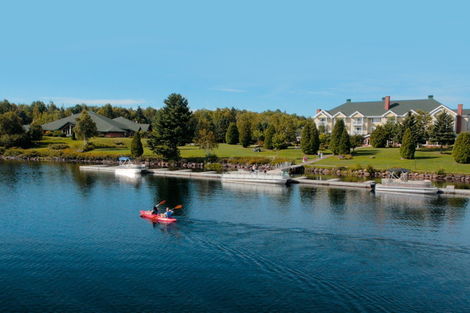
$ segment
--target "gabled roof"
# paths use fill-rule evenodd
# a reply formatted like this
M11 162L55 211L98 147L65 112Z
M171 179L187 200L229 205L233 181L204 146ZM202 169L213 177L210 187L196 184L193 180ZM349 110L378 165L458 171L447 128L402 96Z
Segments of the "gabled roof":
M124 133L128 131L125 127L124 129L122 125L115 121L91 111L87 111L90 117L95 123L97 127L98 132L117 132ZM77 120L81 113L77 113L67 117L42 125L43 130L47 130L52 131L61 129L68 124L75 125Z
M357 111L367 116L381 116L389 110L385 110L383 101L369 101L367 102L346 102L339 106L327 111L332 115L341 112L348 116ZM431 98L426 99L406 100L391 100L390 110L399 115L403 115L412 110L416 111L419 110L429 112L443 104Z
M123 117L117 117L112 120L120 124L124 128L134 131L139 131L139 129L142 131L148 131L150 125L148 124L140 124L132 121Z

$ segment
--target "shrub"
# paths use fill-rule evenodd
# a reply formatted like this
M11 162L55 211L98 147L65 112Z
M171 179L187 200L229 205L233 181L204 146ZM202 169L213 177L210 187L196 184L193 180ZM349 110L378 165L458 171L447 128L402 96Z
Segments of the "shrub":
M51 144L47 147L50 149L55 150L61 150L70 148L70 146L66 144Z
M367 172L371 174L373 174L377 171L376 170L372 165L368 165L366 169Z
M7 147L5 148L16 147L28 147L31 143L29 136L24 133L22 134L4 135L0 136L0 146Z
M27 150L22 153L22 155L23 157L28 158L38 157L42 155L37 151L35 150Z
M94 144L90 142L88 142L85 144L84 145L81 152L87 152L92 150L96 148Z
M62 131L58 130L54 131L51 134L51 136L56 137L65 137L65 135Z
M21 155L23 152L22 150L16 149L8 149L4 152L4 156L14 157L17 156Z
M445 169L442 169L442 168L438 170L437 173L439 175L445 175L446 173Z
M464 133L460 133L455 142L452 154L454 158L455 161L459 163L466 163L464 164L470 163L470 133L466 132L462 132Z
M5 153L6 149L4 147L0 147L0 155L3 155Z
M213 171L222 172L223 170L223 165L219 163L207 163L209 164L205 164L204 169L208 171Z
M217 162L218 160L218 158L216 154L212 154L210 153L205 156L205 161L208 162Z

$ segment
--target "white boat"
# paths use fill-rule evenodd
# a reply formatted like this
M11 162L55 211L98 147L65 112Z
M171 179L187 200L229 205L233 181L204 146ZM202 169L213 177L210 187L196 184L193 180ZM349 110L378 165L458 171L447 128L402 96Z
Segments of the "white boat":
M236 172L230 172L222 174L222 181L225 182L250 183L260 183L275 184L286 185L291 177L285 172L275 173L275 174L256 171L255 172L241 171Z
M403 169L396 169L395 172L391 172L388 178L383 178L380 184L375 184L375 191L378 192L404 193L417 194L436 194L439 192L438 188L433 186L431 180L422 180L418 181L408 180L408 171ZM397 173L399 173L400 177L397 177Z
M140 175L148 169L145 165L137 164L133 163L128 157L120 157L119 160L119 166L116 167L114 171L116 175L131 177L136 177L134 176Z

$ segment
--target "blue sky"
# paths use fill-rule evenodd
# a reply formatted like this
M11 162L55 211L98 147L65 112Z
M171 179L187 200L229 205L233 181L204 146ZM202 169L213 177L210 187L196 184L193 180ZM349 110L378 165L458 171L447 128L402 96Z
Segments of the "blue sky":
M146 106L161 107L163 99L172 92L180 93L187 97L193 109L231 106L257 111L276 109L303 115L312 115L317 108L331 108L344 102L347 97L356 100L375 100L387 95L395 99L425 98L429 93L445 104L455 108L459 102L470 108L470 52L470 4L463 1L258 1L83 1L2 1L0 5L0 97L16 102L28 103L34 100L53 101L57 104L68 106L77 103L99 104L108 103L127 107Z

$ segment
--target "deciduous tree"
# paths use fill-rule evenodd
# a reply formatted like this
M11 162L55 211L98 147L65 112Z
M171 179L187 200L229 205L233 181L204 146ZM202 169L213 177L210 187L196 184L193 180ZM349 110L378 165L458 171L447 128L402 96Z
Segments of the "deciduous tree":
M82 111L82 112L77 120L74 130L75 133L78 138L83 139L85 144L87 143L88 139L98 134L97 129L95 122L91 119L91 118L87 111Z

